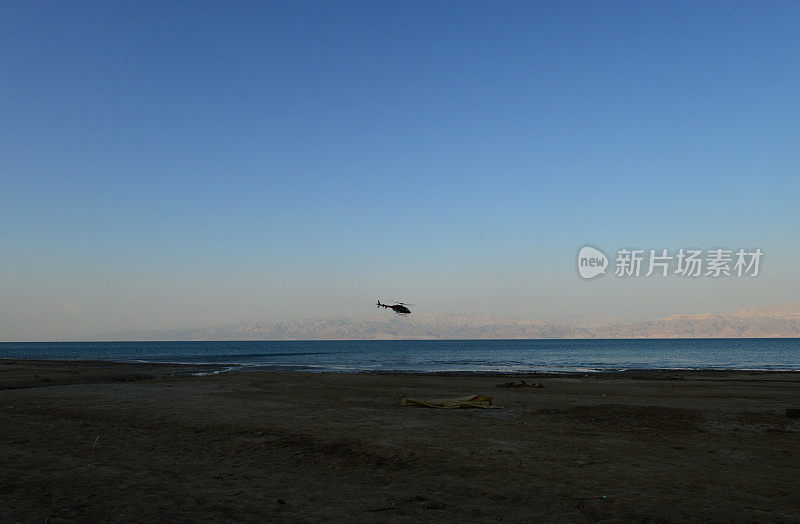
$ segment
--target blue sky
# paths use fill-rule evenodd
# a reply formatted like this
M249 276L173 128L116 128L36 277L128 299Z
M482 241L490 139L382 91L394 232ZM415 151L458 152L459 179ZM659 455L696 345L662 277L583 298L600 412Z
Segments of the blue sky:
M678 312L724 311L742 306L797 301L800 140L800 4L793 2L518 2L172 2L2 2L0 22L0 340L67 339L129 329L169 329L243 320L270 320L369 313L376 297L415 301L421 311L539 318L558 315L593 314L643 318ZM765 253L762 275L753 280L579 280L574 255L586 243L603 248L760 247Z

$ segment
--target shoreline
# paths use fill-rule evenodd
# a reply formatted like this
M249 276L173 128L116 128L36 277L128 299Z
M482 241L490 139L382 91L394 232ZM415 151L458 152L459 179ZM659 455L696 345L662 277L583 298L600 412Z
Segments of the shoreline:
M477 377L508 376L577 377L597 375L617 375L630 376L634 375L685 374L784 374L800 376L800 369L742 368L724 368L720 367L690 368L584 368L573 370L545 370L541 369L519 370L431 370L397 369L340 369L306 366L255 364L249 364L233 362L204 362L92 359L65 359L0 357L0 365L17 364L81 366L92 365L101 367L114 366L159 370L176 368L187 374L198 373L271 372L284 373L394 375L413 376L473 376Z

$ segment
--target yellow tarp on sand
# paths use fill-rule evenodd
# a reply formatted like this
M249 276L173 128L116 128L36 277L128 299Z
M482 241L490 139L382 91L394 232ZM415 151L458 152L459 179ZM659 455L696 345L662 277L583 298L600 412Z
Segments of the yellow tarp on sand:
M402 400L401 406L418 406L436 408L452 409L463 408L499 408L499 406L492 405L492 398L487 396L477 395L473 395L452 399L431 399L423 400L404 398Z

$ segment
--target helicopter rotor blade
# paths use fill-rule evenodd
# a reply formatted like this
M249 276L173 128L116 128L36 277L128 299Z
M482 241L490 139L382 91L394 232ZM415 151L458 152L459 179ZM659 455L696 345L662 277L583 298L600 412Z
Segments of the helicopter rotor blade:
M396 305L413 306L416 304L403 302L402 301L392 300Z

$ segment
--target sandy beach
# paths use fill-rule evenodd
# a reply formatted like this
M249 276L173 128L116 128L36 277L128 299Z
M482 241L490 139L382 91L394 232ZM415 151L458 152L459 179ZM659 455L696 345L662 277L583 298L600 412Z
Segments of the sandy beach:
M45 361L0 360L0 521L220 521L225 520L334 521L538 521L800 521L800 419L786 417L785 408L800 407L800 373L720 372L657 372L560 376L546 375L500 376L355 374L242 371L200 376L191 374L212 369L194 366ZM501 409L437 409L401 406L402 398L453 398L473 394L489 395ZM542 384L543 388L500 388L496 385L518 380Z

